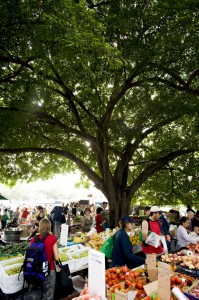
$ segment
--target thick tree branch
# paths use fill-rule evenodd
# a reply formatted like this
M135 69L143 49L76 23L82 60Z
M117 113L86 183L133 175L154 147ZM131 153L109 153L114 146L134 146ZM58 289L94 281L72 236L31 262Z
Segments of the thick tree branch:
M31 111L23 109L15 108L10 108L0 107L0 112L3 111L7 111L19 113L23 113L32 116L36 116L38 119L38 121L42 120L43 121L46 123L50 123L52 125L56 125L63 130L64 130L65 133L70 133L91 143L92 144L96 145L96 142L93 136L84 132L77 130L65 125L65 124L58 119L44 112L40 112L36 107L35 111L31 110Z
M170 153L164 157L160 158L154 163L152 164L143 171L132 183L129 187L129 194L130 200L134 194L142 185L142 184L146 182L148 178L154 174L156 172L160 170L163 166L167 164L171 161L182 155L193 153L199 151L196 149L184 149L176 151Z
M0 153L2 153L10 155L24 153L32 153L49 154L53 154L61 156L66 158L75 163L79 169L83 171L91 181L93 181L103 192L103 182L101 178L83 161L72 153L68 151L54 148L41 148L29 147L31 148L26 147L28 148L4 149L0 148Z

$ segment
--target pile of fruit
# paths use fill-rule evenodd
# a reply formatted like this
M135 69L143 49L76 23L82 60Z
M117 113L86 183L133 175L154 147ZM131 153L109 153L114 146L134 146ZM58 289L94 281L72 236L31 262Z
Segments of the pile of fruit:
M18 274L20 272L22 264L17 266L16 266L12 268L10 268L6 270L5 269L6 274L10 276L13 275Z
M81 237L75 236L73 240L74 243L84 243L84 237Z
M80 259L84 257L87 257L88 255L88 250L83 250L85 251L82 251L76 254L71 255L71 258L74 259Z
M122 291L122 292L126 293L130 291L131 290L137 290L136 300L144 298L146 294L143 288L147 281L145 274L143 269L133 271L124 266L120 267L114 267L107 270L106 271L106 277L107 293L107 297L108 299L112 299L112 294L114 294L116 290Z
M1 247L1 251L0 252L2 257L3 255L4 254L9 257L10 255L15 254L20 252L24 253L29 244L28 242L24 242L20 243L15 243L9 244L3 247Z
M160 300L155 292L148 297L145 292L144 287L148 282L147 274L145 269L137 269L136 271L130 270L126 267L122 267L117 267L106 270L106 275L107 297L108 299L112 299L112 295L118 290L122 292L127 293L132 290L136 290L137 292L135 300ZM195 279L192 277L187 275L183 275L179 273L172 273L171 278L170 276L171 290L176 286L183 292L192 285ZM171 299L175 299L172 296Z
M188 249L189 250L195 253L199 253L199 243L195 244L191 244L187 247Z
M0 261L4 261L12 258L20 257L24 256L20 253L14 253L16 254L9 255L5 255L5 254L0 256Z
M130 240L133 245L139 245L141 243L139 238L139 234L136 232L135 231L134 235L129 234L129 236Z
M196 254L190 255L186 255L186 251L182 250L176 253L170 254L166 254L161 256L161 260L164 262L178 264L191 270L199 270L199 254L197 251L197 245L190 245L188 249L190 251L191 251Z
M98 251L99 251L101 247L104 243L104 239L98 234L96 233L94 233L90 235L90 239L86 244L85 242L85 246L91 247L92 248Z
M195 284L187 293L187 295L189 295L195 297L197 299L199 299L199 281L196 283Z

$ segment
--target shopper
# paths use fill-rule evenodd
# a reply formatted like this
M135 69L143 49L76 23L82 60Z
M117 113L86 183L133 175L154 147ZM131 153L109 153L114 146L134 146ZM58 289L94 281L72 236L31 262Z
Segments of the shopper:
M190 243L195 244L198 242L199 242L199 237L190 237L187 231L187 230L189 226L189 221L188 217L184 216L180 218L180 224L178 228L177 229L176 238L177 236L177 246L180 248L186 247L186 246L190 244Z
M133 247L131 242L129 238L128 232L131 232L134 226L135 221L134 223L133 219L129 216L122 216L120 220L120 225L121 229L120 229L115 233L113 241L112 267L113 266L122 266L126 265L129 268L134 268L144 264L145 263L145 259L134 254L133 253Z
M146 254L151 254L155 253L158 254L162 254L163 252L163 247L161 242L157 248L151 245L149 245L145 242L149 234L149 231L156 233L157 235L161 235L161 227L159 221L161 215L161 211L159 207L157 206L152 206L150 209L150 214L142 223L142 236L143 240L142 245L142 252Z
M197 210L195 216L192 221L192 231L193 231L199 235L199 210Z
M2 229L6 229L5 228L7 224L8 219L9 221L8 211L9 210L5 209L1 218L1 221Z
M94 219L92 215L91 216L91 211L89 207L86 207L84 212L84 216L82 222L81 221L81 226L82 232L89 232L91 229L93 225L94 221Z
M53 300L54 298L54 293L56 276L55 265L54 261L57 261L59 258L58 251L57 240L55 235L51 234L51 226L50 221L46 219L42 219L39 223L39 230L38 237L42 239L44 235L48 234L44 242L45 254L46 252L47 259L50 265L50 274L48 275L43 283L43 288L36 287L32 286L30 287L30 291L29 293L25 295L24 299L27 300L37 300L42 298L44 300ZM32 244L34 241L35 237L33 237L30 243ZM43 293L43 298L42 296Z
M21 221L20 219L21 223L25 223L27 220L27 218L29 215L30 214L26 207L24 207L21 217Z
M102 210L103 208L102 213L103 224L102 226L104 230L107 228L109 228L109 213L107 207L108 207L108 203L104 201L102 204Z
M187 216L189 220L189 225L187 229L191 232L192 230L193 232L193 224L192 224L194 217L194 212L192 211L188 211L187 214Z
M19 207L17 207L14 213L13 223L14 222L18 222L20 213L19 211Z
M195 215L195 210L190 206L192 205L187 205L187 209L186 212L192 211Z
M63 208L60 206L55 206L51 212L50 215L50 219L53 223L53 233L57 236L61 235L60 234L61 225L63 218Z
M103 232L102 222L103 224L102 215L102 209L101 207L97 207L96 211L95 222L96 222L95 226L97 233Z

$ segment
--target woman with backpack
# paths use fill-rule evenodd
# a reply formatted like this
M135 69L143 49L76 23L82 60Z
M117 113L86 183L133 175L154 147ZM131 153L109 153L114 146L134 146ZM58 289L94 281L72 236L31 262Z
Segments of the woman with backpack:
M24 299L31 300L38 300L42 298L44 300L53 300L54 298L54 293L56 277L56 272L55 263L59 258L57 242L57 239L55 235L51 233L51 224L49 220L44 218L39 223L39 227L38 234L34 237L31 239L30 244L33 244L36 240L38 238L41 240L45 239L44 240L44 248L47 260L49 264L50 273L49 274L45 279L43 282L42 288L35 285L31 285L30 293L27 294L24 298Z

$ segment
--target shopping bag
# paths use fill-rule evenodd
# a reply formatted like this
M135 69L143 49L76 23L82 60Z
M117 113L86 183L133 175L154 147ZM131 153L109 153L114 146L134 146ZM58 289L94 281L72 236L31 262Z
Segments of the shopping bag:
M139 232L139 238L140 242L143 242L142 231L141 229ZM148 231L148 235L152 234L151 233L151 231Z
M74 290L73 283L71 277L70 271L68 265L69 264L61 265L63 264L59 261L58 260L58 264L60 268L60 272L56 272L56 279L54 295L54 300L59 300L64 298L71 294Z
M114 240L114 235L112 235L112 236L108 238L102 246L101 245L100 251L105 254L105 255L108 259L112 259L113 246Z

